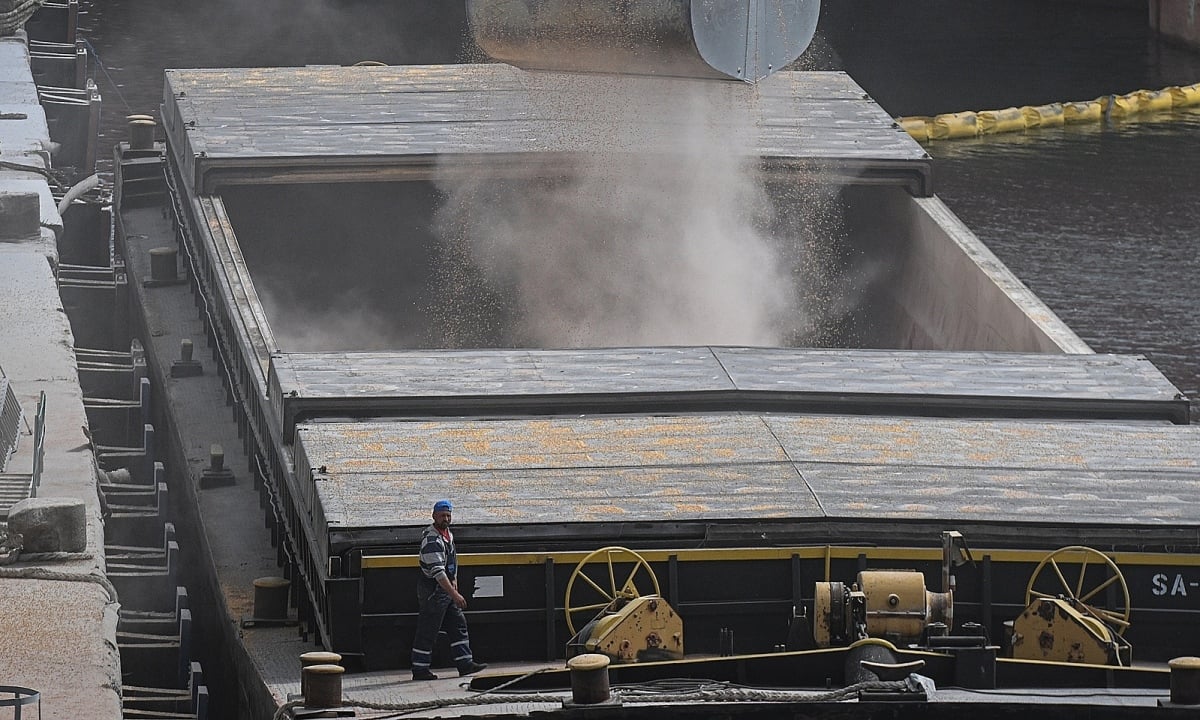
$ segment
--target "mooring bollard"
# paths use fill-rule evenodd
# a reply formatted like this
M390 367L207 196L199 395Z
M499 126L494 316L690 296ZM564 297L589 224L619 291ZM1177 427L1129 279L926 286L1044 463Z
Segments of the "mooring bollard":
M224 463L225 455L222 445L214 444L210 446L209 466L202 471L200 479L200 487L205 488L220 485L227 485L235 482L235 478L231 470L227 469Z
M192 340L186 338L181 340L180 349L180 357L172 362L170 370L171 376L177 378L198 376L203 374L202 366L200 362L194 359L194 346Z
M308 675L304 672L306 668L321 665L329 665L340 666L340 662L342 658L340 654L322 651L314 651L304 653L300 656L301 664L301 697L307 697L307 679Z
M288 595L291 581L280 577L263 577L254 580L254 619L259 620L283 620L287 618Z
M1187 706L1200 705L1200 657L1188 657L1174 658L1168 662L1170 673L1170 701L1172 705Z
M305 689L303 702L306 708L333 708L340 707L342 703L342 675L345 669L338 665L323 664L306 667L302 671L302 684Z
M595 653L579 655L568 660L567 664L570 671L572 698L573 703L580 705L592 705L607 702L610 698L610 691L608 671L610 660L607 656Z
M178 277L177 260L177 249L169 247L156 247L149 250L151 269L151 279L156 282L162 283L175 281Z
M130 115L126 118L128 125L130 150L149 150L153 149L156 124L152 116L146 115Z

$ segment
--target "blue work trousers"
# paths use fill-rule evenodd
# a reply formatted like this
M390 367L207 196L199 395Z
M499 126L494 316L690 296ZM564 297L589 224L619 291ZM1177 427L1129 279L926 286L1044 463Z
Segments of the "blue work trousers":
M430 668L434 644L439 632L445 632L450 642L451 656L455 665L461 670L472 665L473 658L469 643L467 623L462 610L455 606L450 596L438 585L432 592L418 584L417 592L419 612L416 634L413 642L411 661L414 670Z

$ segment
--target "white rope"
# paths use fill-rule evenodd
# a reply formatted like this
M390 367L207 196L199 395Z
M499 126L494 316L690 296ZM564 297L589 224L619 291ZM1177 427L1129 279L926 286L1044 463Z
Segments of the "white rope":
M903 681L882 682L878 681L869 681L822 693L769 690L762 690L750 688L732 688L668 694L631 694L623 692L618 695L624 703L635 704L639 703L730 702L757 702L794 703L838 701L851 697L856 697L863 690L873 690L877 689L898 690L904 689L907 684Z
M560 695L545 695L540 694L523 694L518 696L500 695L481 695L459 698L446 698L405 703L379 703L349 698L343 698L343 706L385 711L402 712L400 713L460 706L472 706L519 703L548 703L561 705L564 698Z
M902 690L907 687L905 681L869 681L832 691L820 693L753 689L749 688L730 688L665 694L632 690L614 691L613 696L626 704L711 703L760 702L783 703L805 703L839 701L857 696L863 690L881 689ZM540 703L561 705L564 700L563 695L534 694L480 695L458 698L448 698L402 703L390 703L374 702L347 697L343 699L342 706L379 711L387 711L400 714L453 707L507 704L535 704ZM303 706L302 700L282 705L274 716L274 720L281 720L291 716L290 709Z
M97 570L90 573L72 573L49 570L39 567L18 568L6 567L0 567L0 578L46 580L76 582L90 582L101 586L108 595L110 603L118 603L118 596L116 589L108 579Z
M0 12L0 36L10 35L23 26L26 22L42 4L44 0L19 0L14 4L10 1L2 4L10 6L7 10Z
M12 565L18 563L42 563L65 562L69 560L90 560L94 556L89 552L24 552L22 548L23 537L18 533L13 533L8 530L8 524L0 522L0 565Z
M90 560L94 557L89 552L40 552L36 553L22 552L22 537L18 534L9 532L5 523L0 523L0 566L12 565L17 563Z
M17 548L12 548L6 556L0 556L0 565L9 565L17 563L38 562L70 561L87 560L93 559L93 554L88 552L53 552L31 553L24 552Z
M297 707L303 707L304 703L301 701L292 701L280 706L273 716L273 720L283 720L286 718L292 717L291 710Z

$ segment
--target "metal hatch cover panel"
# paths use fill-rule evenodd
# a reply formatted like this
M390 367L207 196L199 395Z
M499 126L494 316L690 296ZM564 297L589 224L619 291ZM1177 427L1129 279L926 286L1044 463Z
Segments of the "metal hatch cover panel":
M373 528L418 527L427 521L425 496L452 494L460 503L457 519L464 524L503 527L550 523L709 523L736 520L841 522L891 520L893 532L901 524L993 524L1001 534L1018 526L1041 525L1103 541L1135 529L1148 541L1177 536L1181 528L1192 538L1200 524L1200 503L1190 491L1200 473L1200 462L1190 450L1200 438L1200 426L1143 426L1101 422L753 414L713 414L304 423L297 430L299 484L309 487L330 525L317 531L360 533ZM314 489L309 466L326 470Z
M581 3L576 0L469 0L467 6L471 31L478 45L493 58L526 69L652 75L741 80L754 84L799 58L814 38L820 10L820 0L640 0L636 2L603 2Z
M564 102L560 91L612 93L618 80L611 77L524 72L506 64L435 66L260 68L166 70L163 123L186 184L197 194L212 194L226 184L410 180L430 177L435 166L523 177L542 172L566 172L572 158L593 150L608 121L589 112L589 103ZM896 183L921 196L932 195L931 158L844 72L778 72L755 86L639 76L619 78L620 87L664 103L687 97L699 84L717 101L733 106L753 93L756 137L747 139L746 152L758 156L770 172L820 172L822 181L858 184ZM673 136L671 127L660 127L654 133L668 143Z
M1187 422L1188 405L1172 384L1141 356L863 350L691 347L560 350L418 350L389 352L279 353L271 357L269 392L289 438L300 419L326 415L365 416L490 415L555 411L573 413L716 409L818 411L826 407L896 413L1068 417Z

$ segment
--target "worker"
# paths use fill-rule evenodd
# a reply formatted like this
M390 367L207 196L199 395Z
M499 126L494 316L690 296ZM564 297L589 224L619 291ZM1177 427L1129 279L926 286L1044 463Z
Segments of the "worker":
M433 523L425 529L421 540L419 554L420 574L417 586L419 610L416 634L413 643L411 659L413 680L434 680L438 678L430 669L434 644L439 631L444 631L449 638L452 657L461 677L485 669L485 664L475 662L470 648L466 618L462 611L468 603L457 587L457 556L453 536L449 528L452 520L452 503L448 500L439 500L434 504L432 514Z

